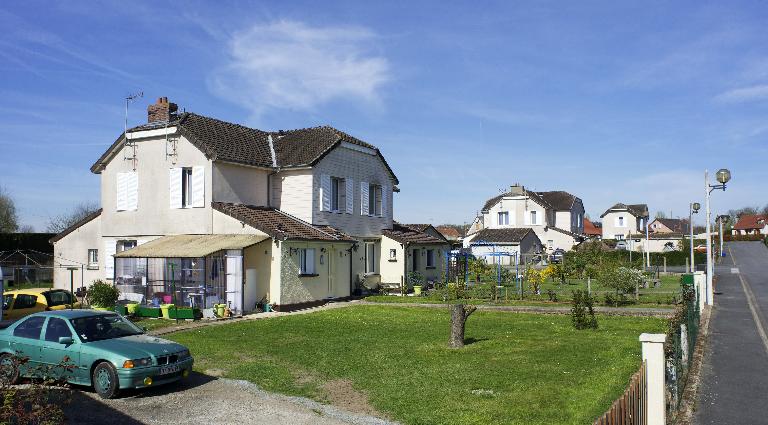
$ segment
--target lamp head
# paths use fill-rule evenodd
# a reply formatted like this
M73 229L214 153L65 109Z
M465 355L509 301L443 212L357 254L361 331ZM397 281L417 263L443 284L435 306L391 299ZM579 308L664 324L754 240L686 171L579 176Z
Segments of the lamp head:
M731 178L731 174L729 170L727 169L720 169L716 174L716 178L719 183L724 184L728 182Z
M696 202L692 204L692 209L694 213L697 213L701 206L700 203Z

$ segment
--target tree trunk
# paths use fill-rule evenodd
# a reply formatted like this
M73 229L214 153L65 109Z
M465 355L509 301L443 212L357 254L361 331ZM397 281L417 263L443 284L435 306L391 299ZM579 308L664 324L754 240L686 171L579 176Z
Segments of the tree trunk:
M464 344L465 323L468 317L476 310L476 306L466 306L462 304L454 304L449 307L451 314L451 332L448 346L451 348L462 348Z

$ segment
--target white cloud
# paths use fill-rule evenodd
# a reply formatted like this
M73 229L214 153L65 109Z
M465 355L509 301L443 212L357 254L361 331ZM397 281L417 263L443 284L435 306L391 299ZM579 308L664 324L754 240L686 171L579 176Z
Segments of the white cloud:
M758 85L729 90L720 94L715 97L715 100L723 102L735 103L768 99L768 84L761 85Z
M387 59L370 51L375 35L365 28L336 26L326 27L312 27L297 21L278 21L264 25L256 25L246 31L234 34L229 41L228 50L229 62L225 68L217 70L210 80L211 88L216 94L244 105L257 114L269 109L292 109L309 110L335 99L352 98L374 104L380 103L380 89L390 78L390 67Z

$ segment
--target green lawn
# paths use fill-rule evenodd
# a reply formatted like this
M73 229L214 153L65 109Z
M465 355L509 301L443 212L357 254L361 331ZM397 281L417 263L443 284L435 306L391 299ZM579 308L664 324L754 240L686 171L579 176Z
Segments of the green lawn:
M160 319L148 318L132 317L128 317L132 322L148 331L174 326L187 323L188 321L182 320L177 324L176 320Z
M560 297L557 302L546 301L548 295L544 294L538 299L532 299L529 297L525 299L519 300L513 297L506 300L502 298L495 302L484 299L468 299L462 301L466 304L479 305L504 306L537 307L572 307L570 296L566 297ZM395 304L443 304L445 303L441 298L425 296L408 296L404 297L396 295L372 295L365 297L365 301ZM654 301L650 301L641 297L640 303L632 303L619 306L625 308L651 308L674 309L676 305L665 303L658 303ZM602 299L602 295L595 306L604 306Z
M267 390L325 400L333 399L323 384L347 379L355 390L367 394L373 407L388 417L409 424L475 423L560 424L587 424L604 412L621 393L640 362L639 333L664 331L664 320L651 318L600 317L598 331L574 331L569 316L559 316L494 312L477 312L468 319L466 337L471 343L459 351L446 348L449 325L448 310L419 308L399 309L383 306L355 306L309 314L235 323L171 334L170 338L189 346L195 357L195 369L202 372L214 370L226 377L251 380Z

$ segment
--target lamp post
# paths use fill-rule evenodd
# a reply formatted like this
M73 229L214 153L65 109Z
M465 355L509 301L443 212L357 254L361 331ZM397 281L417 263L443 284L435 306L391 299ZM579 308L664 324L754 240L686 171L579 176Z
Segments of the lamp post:
M70 273L70 293L73 297L74 291L74 272L79 270L82 268L78 267L72 266L71 267L67 267L67 269ZM71 300L71 302L69 306L70 311L73 307L74 300Z
M711 231L711 219L710 196L712 191L716 189L725 191L726 187L726 183L731 179L731 174L729 170L725 169L719 169L716 174L716 179L719 184L713 185L709 183L709 175L708 170L705 170L706 218L706 247L707 263L706 284L707 288L706 295L706 305L713 305L713 267Z
M720 248L719 250L721 258L726 256L723 249L723 227L724 223L726 223L730 220L730 216L726 215L721 215L717 217L717 221L719 222L719 230Z
M690 272L693 273L695 272L694 259L694 234L693 229L692 218L693 214L698 213L701 206L698 202L694 202L689 204L689 219L690 241Z

